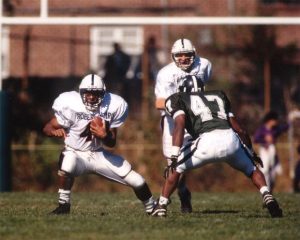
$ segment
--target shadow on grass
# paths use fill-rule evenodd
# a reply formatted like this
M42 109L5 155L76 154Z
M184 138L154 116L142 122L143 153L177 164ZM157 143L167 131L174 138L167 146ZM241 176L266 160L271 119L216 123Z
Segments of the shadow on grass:
M202 211L199 211L199 213L206 214L238 214L239 212L240 211L228 210L206 210Z
M206 210L202 211L195 212L193 213L204 214L242 214L242 212L241 211L231 210ZM269 218L269 216L259 215L260 214L256 214L254 215L247 215L247 218Z

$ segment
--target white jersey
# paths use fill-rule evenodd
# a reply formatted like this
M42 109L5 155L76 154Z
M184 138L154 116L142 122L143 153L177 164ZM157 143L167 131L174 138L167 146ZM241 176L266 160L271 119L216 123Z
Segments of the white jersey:
M102 147L102 143L100 139L94 137L90 134L89 127L89 123L95 116L99 116L109 123L110 128L117 128L123 124L128 114L128 106L125 100L119 96L111 93L106 93L98 110L94 112L87 111L79 93L75 91L67 92L61 94L56 98L52 107L55 113L56 118L59 124L66 129L67 135L65 139L65 145L80 151L93 151Z
M171 95L177 92L178 84L185 76L190 75L199 76L203 80L204 84L209 80L211 74L211 70L212 66L210 60L200 57L196 57L192 67L191 71L187 72L184 71L178 67L176 65L174 62L170 63L159 71L156 80L155 88L155 92L156 98L162 98L166 99ZM162 111L162 115L164 115L166 111Z

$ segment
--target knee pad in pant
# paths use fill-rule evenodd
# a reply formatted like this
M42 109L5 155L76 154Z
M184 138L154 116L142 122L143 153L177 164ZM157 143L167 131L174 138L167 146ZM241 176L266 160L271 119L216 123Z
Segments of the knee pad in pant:
M141 187L145 184L145 180L144 179L141 175L136 172L132 170L124 177L124 180L126 183L127 184L135 189L137 189Z

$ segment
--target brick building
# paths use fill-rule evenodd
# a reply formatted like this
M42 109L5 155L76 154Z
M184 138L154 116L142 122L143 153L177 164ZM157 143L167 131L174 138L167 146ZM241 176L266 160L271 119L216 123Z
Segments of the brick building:
M213 57L215 47L222 50L230 44L240 45L241 38L245 38L246 27L201 25L197 26L185 26L183 21L182 25L176 26L143 26L139 25L130 27L122 26L82 26L78 25L36 26L10 26L5 29L5 36L8 40L8 47L5 52L4 58L9 59L4 67L5 76L21 78L25 75L43 77L57 77L80 76L91 70L100 71L105 56L112 52L111 42L117 41L121 43L123 48L128 54L135 56L142 54L145 43L150 36L156 37L157 46L161 51L160 58L161 64L169 60L169 47L176 38L184 36L190 37L194 42L199 53L208 54ZM271 16L299 16L300 6L296 1L244 0L217 0L203 1L188 0L184 1L172 0L149 1L135 0L120 1L116 0L105 1L63 0L50 0L48 4L49 16L72 16L76 17L85 16ZM5 0L4 5L4 15L11 16L40 16L40 0L34 0L27 1L21 0ZM299 26L280 26L276 27L278 45L284 46L292 42L300 43L300 35ZM241 37L240 28L243 32Z
M58 93L78 86L81 77L91 71L104 75L103 65L108 55L112 53L112 43L119 42L124 51L131 56L131 66L127 76L128 84L132 84L138 64L150 39L155 39L157 68L170 60L170 48L175 39L182 37L191 38L199 54L211 60L213 64L213 74L210 86L217 86L228 91L236 112L250 131L257 125L259 113L263 112L263 90L264 68L267 64L271 64L272 91L276 92L272 98L272 104L280 110L285 108L282 95L277 95L277 91L285 88L299 85L300 41L299 25L258 26L224 25L185 25L184 21L179 25L138 25L125 26L87 25L18 25L4 26L2 38L3 52L3 89L20 98L12 98L13 126L13 143L29 143L39 144L43 142L38 137L44 122L48 120L52 102ZM48 0L50 17L113 16L229 16L299 16L300 10L299 0L187 0L183 1L175 0L125 0L94 1L78 0ZM145 162L156 161L158 166L161 159L158 142L159 134L155 136L157 129L158 119L142 127L146 134L141 133L137 123L129 124L131 132L121 133L123 142L135 142L134 155L133 159L140 159ZM40 16L40 0L3 0L3 16ZM24 158L24 164L14 170L20 178L32 159L43 162L48 158L29 155L24 157L21 152L15 151L13 155L14 163ZM145 143L156 144L155 149L148 155L143 152ZM143 97L153 96L153 89L148 81ZM132 96L138 95L139 90L133 88ZM158 114L156 110L149 105L149 109ZM145 83L142 73L139 80ZM151 161L144 160L151 156ZM18 185L15 189L22 189Z
M269 78L285 78L285 81L292 85L299 81L297 69L300 62L300 33L298 25L257 26L227 25L184 25L184 19L181 25L141 25L137 24L128 26L120 25L17 25L5 26L3 33L3 50L2 54L3 66L4 87L9 87L13 80L18 82L16 91L26 90L34 79L61 80L55 82L56 86L63 83L65 89L75 85L73 79L78 79L85 74L92 71L104 76L105 72L104 65L106 57L113 52L112 44L117 41L122 48L131 58L131 66L126 76L128 80L136 79L144 81L141 77L146 70L139 65L150 38L155 40L155 59L156 63L152 66L154 73L151 78L155 78L155 72L164 64L170 61L170 47L175 40L180 37L190 38L194 43L199 54L208 58L213 62L213 80L212 85L216 85L231 90L231 86L237 83L243 83L246 90L250 89L249 95L245 92L244 97L250 96L263 105L263 99L257 91L251 92L251 88L257 88L266 76L262 68L266 68L266 64L271 64ZM212 16L299 16L300 10L299 1L289 0L215 0L205 1L185 0L187 1L170 0L150 1L136 0L118 1L50 0L48 4L48 16L53 17L76 17L87 16L91 17L132 16L199 16L203 17ZM40 15L41 0L4 0L3 16L31 17ZM265 59L279 57L280 61L276 66L273 59ZM258 67L255 62L266 61ZM152 84L154 79L149 79L147 85ZM277 47L284 50L277 51ZM154 60L149 60L152 65Z
M163 65L170 61L170 48L173 42L180 37L185 37L192 40L199 54L211 60L213 64L213 80L211 86L217 86L229 92L233 99L238 99L237 103L251 101L257 104L251 107L251 115L247 108L235 110L246 120L255 116L258 111L262 111L264 104L263 82L266 77L272 79L271 91L282 99L283 80L289 89L294 89L299 80L300 46L300 33L298 25L255 26L244 25L184 25L184 19L181 25L132 25L128 26L120 25L16 25L4 26L2 42L3 46L2 58L3 62L3 86L10 91L23 93L29 89L34 101L38 98L48 106L57 93L77 86L80 79L84 74L93 71L104 77L105 73L104 64L108 55L113 51L112 44L117 41L122 48L131 58L131 66L126 75L129 92L127 96L133 96L142 91L145 99L151 93L156 71ZM48 17L78 17L155 16L198 16L202 17L213 16L283 16L287 17L299 16L300 10L299 1L287 0L215 0L205 1L188 0L184 1L172 0L149 1L137 0L118 1L50 0L48 4ZM4 0L3 15L8 16L27 17L40 16L41 0ZM155 58L148 60L151 65L143 65L141 59L147 60L144 55L149 39L155 39ZM279 106L280 111L286 107L283 103L277 103L276 98L271 100L271 105ZM36 90L48 87L48 94L37 95ZM150 67L153 72L150 79L142 78ZM130 103L141 102L141 95L136 99L127 99Z

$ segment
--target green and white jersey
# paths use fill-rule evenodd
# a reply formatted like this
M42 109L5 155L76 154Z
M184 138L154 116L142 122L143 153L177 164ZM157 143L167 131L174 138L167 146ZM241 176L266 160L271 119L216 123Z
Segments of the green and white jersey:
M193 92L189 93L185 92L176 93L170 96L166 101L165 105L167 113L171 115L174 119L181 114L185 114L185 121L186 119L185 127L189 134L195 139L201 134L207 132L218 129L229 129L230 125L228 121L228 115L231 110L230 103L227 97L223 91L207 91L205 92Z

